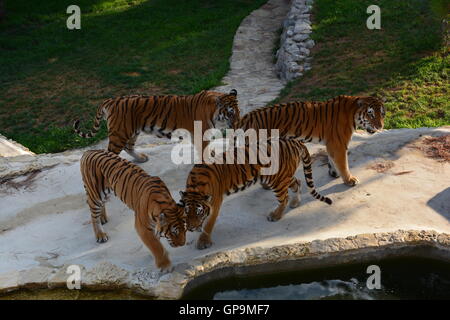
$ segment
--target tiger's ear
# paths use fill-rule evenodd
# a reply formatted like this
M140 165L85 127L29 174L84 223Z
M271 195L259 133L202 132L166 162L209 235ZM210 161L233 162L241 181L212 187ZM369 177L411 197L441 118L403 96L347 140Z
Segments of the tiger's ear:
M237 96L237 90L235 89L231 89L229 93L229 95L236 96Z
M365 99L363 98L358 98L356 101L357 106L360 107L364 106Z
M220 97L216 97L216 105L217 109L221 108L223 105L221 98L222 100L222 96L218 96Z
M182 198L186 196L187 193L182 191L179 192L179 193Z

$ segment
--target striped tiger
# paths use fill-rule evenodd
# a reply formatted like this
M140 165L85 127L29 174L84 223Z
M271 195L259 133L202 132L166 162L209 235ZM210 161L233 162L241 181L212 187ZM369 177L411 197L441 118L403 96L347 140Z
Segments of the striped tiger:
M292 208L297 207L300 203L301 192L300 187L300 180L294 176L301 161L302 162L307 186L312 196L317 199L331 205L332 200L321 195L315 190L312 176L311 157L305 145L296 139L280 139L278 151L279 158L279 170L273 175L263 175L260 171L262 167L267 167L267 165L256 164L248 164L250 148L248 143L245 147L245 164L195 164L188 177L185 191L180 192L181 198L180 202L185 208L187 219L187 230L192 231L202 231L196 245L198 249L203 249L211 246L211 233L220 210L224 197L243 190L258 182L265 185L275 193L279 203L278 207L268 215L268 221L276 221L281 218L288 203L288 188L295 194L288 205ZM268 140L268 151L271 152L275 150L271 141ZM202 228L203 222L209 216L204 228Z
M87 202L90 209L93 228L97 242L103 243L109 239L102 226L108 221L105 209L105 203L111 190L130 208L135 211L135 228L142 241L147 246L154 256L156 265L162 271L170 271L171 263L167 252L159 241L159 237L166 237L171 247L177 247L185 244L186 222L184 211L182 207L176 204L164 182L158 177L152 177L136 165L111 152L104 150L91 150L85 152L82 157L80 163L82 178L87 196Z
M250 128L257 129L279 129L279 137L295 137L304 142L321 142L325 144L328 154L328 160L329 174L333 177L341 176L345 184L353 186L359 182L357 178L350 173L348 166L347 149L353 133L357 127L361 127L371 134L382 129L384 125L385 109L381 100L375 97L349 96L342 95L324 102L290 102L257 109L244 115L237 126L245 130Z
M187 129L191 134L191 139L194 139L194 121L202 121L202 135L206 130L214 127L220 129L233 128L236 124L240 117L236 90L232 89L228 94L211 91L202 91L196 95L176 96L142 96L136 95L107 99L98 107L92 131L84 134L79 128L79 120L75 121L73 125L75 133L84 138L94 137L99 130L101 119L107 120L109 142L107 150L119 154L123 149L138 162L144 162L148 160L147 155L135 152L135 142L140 132L153 133L160 138L165 137L170 139L173 132L177 129ZM205 141L203 147L207 146Z

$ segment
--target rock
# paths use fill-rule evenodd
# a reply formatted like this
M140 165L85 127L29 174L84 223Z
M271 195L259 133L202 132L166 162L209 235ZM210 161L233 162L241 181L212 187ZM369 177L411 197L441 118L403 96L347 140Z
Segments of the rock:
M0 273L0 292L7 292L12 291L19 288L20 286L20 272L18 271L10 271L12 272Z
M314 41L309 39L309 35L312 31L310 18L311 2L307 2L304 0L293 0L291 4L291 8L283 24L284 29L280 38L280 49L276 57L277 61L275 64L278 76L283 80L290 81L302 75L301 71L308 69L298 64L310 54L309 48L310 50L314 45ZM288 54L280 54L283 50ZM297 45L292 45L294 41Z
M311 30L311 26L305 22L299 22L301 23L296 23L294 29L294 33L296 34L303 33L307 33L303 31L310 30Z
M301 48L300 48L296 45L292 45L290 46L285 50L288 52L288 53L294 56L298 56L302 51L301 52Z
M47 284L49 278L55 270L45 267L35 267L28 270L24 270L20 272L20 283L19 283L21 287L31 288L42 287L44 283Z
M304 47L300 47L299 49L300 53L301 53L306 56L308 56L310 54L310 50Z
M293 38L294 41L299 42L303 41L309 38L309 35L307 34L296 34Z
M129 273L125 270L115 265L108 261L101 261L91 269L87 270L82 280L82 285L92 288L115 288L124 287L128 281Z
M312 49L310 48L314 47L315 43L314 40L310 39L311 40L305 41L305 47L309 49Z

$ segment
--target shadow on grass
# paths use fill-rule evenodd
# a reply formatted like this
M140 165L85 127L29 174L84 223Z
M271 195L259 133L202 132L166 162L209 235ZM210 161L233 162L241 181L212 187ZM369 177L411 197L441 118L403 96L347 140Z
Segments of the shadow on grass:
M66 25L66 1L62 3L53 0L35 12L40 22L30 27L15 15L11 15L12 22L0 30L0 87L0 127L3 134L23 144L38 153L63 151L70 148L80 147L98 141L94 139L81 142L71 132L72 120L79 118L85 120L82 124L89 128L96 109L104 98L129 94L190 94L218 85L228 68L234 34L242 19L265 1L227 0L213 1L201 0L197 1L161 0L147 1L135 0L130 7L123 1L99 1L92 3L85 1L79 3L82 12L81 30L67 30ZM23 16L27 18L26 1L20 0L12 7L22 11ZM115 10L116 3L120 8Z

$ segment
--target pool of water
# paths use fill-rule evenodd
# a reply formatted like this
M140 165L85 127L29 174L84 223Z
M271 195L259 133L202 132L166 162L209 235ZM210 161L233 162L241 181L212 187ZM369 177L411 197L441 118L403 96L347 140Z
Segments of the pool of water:
M369 263L332 267L319 270L296 272L275 273L262 276L236 276L225 279L210 282L194 289L183 298L186 299L229 299L244 300L248 299L265 300L297 300L358 299L450 299L450 263L431 259L419 258L401 258L377 261ZM377 265L380 269L381 289L369 289L366 283L372 273L368 274L366 269L370 265Z
M331 267L318 270L273 273L262 276L235 276L219 280L211 281L190 291L183 299L223 299L244 300L248 299L263 300L307 300L316 299L321 300L334 299L338 300L347 299L450 299L450 262L444 262L427 258L402 258L374 261L368 263ZM102 291L57 289L41 289L37 290L24 289L1 295L0 300L127 300L151 299L152 298L133 293L129 290ZM369 265L378 265L381 271L380 277L381 289L369 289L366 284L367 280L371 275L366 272Z

